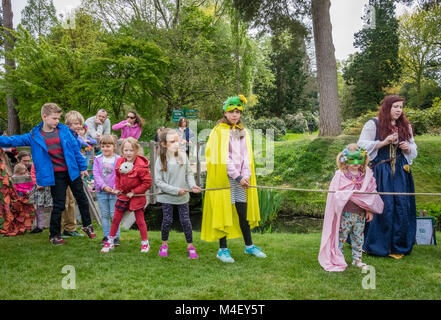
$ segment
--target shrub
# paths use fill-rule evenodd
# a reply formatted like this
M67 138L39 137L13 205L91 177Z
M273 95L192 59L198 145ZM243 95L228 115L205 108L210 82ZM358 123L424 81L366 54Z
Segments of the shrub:
M279 211L280 211L283 198L283 193L279 192L275 190L267 189L258 189L258 194L260 215L261 219L259 229L262 233L268 232L270 233L272 228L272 224L276 218Z
M272 118L266 118L262 117L257 120L253 123L252 127L250 127L250 123L247 123L248 127L248 128L257 129L261 129L263 134L265 134L267 129L273 129L274 131L274 139L278 139L283 136L286 135L287 131L285 123L282 119L274 117Z
M307 121L302 113L298 113L296 114L289 114L285 115L284 120L286 124L287 129L294 133L303 133L307 131L308 131L308 121Z
M290 132L297 133L303 133L309 131L309 125L312 125L312 131L318 130L319 126L319 120L318 116L309 111L304 111L294 114L289 114L285 115L283 119L285 122L287 128Z
M349 119L343 122L342 125L344 134L349 135L359 135L361 132L365 123L370 119L377 116L378 112L379 111L371 111L367 113L356 118Z

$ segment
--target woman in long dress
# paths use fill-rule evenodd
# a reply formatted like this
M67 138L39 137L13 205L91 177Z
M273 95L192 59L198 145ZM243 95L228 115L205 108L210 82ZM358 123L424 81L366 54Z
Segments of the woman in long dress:
M412 130L409 122L403 112L404 99L396 95L392 95L384 98L378 117L370 119L364 126L357 144L366 149L371 160L371 165L376 179L378 192L392 192L415 193L414 182L410 167L417 154L417 146L414 141ZM416 211L415 196L401 195L382 195L384 206L383 214L375 215L372 221L366 226L365 233L364 251L371 255L382 256L388 256L398 259L410 253L415 242L416 226Z

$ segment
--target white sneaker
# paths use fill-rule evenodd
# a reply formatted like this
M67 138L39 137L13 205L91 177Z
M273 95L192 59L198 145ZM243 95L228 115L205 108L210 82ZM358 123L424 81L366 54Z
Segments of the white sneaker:
M368 266L367 264L363 263L359 260L360 261L355 261L355 259L352 263L352 265L358 267L362 269L366 269Z
M103 248L101 250L102 253L107 253L111 250L114 249L114 245L113 242L107 242L107 240L104 244Z
M143 253L146 253L150 251L150 247L149 244L142 244L141 247L141 251L139 252Z

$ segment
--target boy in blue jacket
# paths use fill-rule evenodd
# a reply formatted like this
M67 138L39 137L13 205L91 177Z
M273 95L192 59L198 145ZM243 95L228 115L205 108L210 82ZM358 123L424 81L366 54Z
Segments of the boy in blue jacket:
M53 200L53 206L50 223L50 242L55 245L62 245L66 242L60 237L61 229L61 214L65 208L66 194L66 190L68 186L70 187L79 207L83 226L82 230L91 238L96 238L91 221L88 201L83 189L82 178L84 175L88 175L85 158L81 155L79 146L70 129L66 125L59 123L60 118L62 113L62 109L54 103L47 103L42 106L41 113L43 122L36 126L27 134L8 137L4 136L0 137L0 147L31 146L31 152L35 167L37 185L44 187L50 186Z

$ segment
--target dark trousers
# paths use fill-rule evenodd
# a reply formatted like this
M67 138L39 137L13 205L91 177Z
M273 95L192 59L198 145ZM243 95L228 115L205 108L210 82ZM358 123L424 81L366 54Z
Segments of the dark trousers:
M182 225L185 236L187 243L192 243L192 226L189 214L189 203L177 205L178 209L179 217L181 225ZM173 204L162 203L162 207L163 215L163 220L161 228L162 241L168 241L169 233L173 223Z
M240 227L243 235L244 241L246 246L252 246L251 232L249 224L246 218L247 214L247 203L237 202L235 204L237 213L238 213ZM220 244L220 248L227 248L227 241L226 237L222 237L219 242Z
M55 185L51 187L51 193L53 201L53 207L50 222L50 237L60 236L61 232L61 222L62 212L65 210L66 194L67 187L69 186L78 205L81 216L82 223L84 227L91 225L91 219L89 209L89 203L84 191L81 177L79 177L73 181L71 180L67 171L55 172Z

